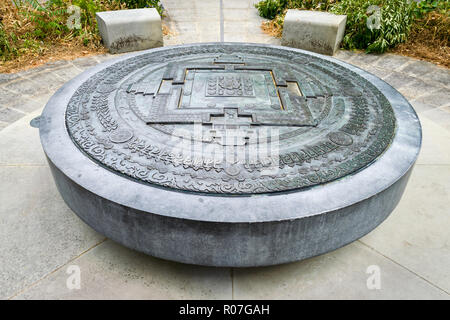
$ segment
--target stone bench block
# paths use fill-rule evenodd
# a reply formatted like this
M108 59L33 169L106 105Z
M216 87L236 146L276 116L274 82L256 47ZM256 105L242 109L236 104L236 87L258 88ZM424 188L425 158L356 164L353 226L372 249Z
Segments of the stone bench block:
M298 10L288 10L284 22L282 41L282 45L293 47L329 55L333 55L339 47L343 37L347 18L346 15L336 15L325 12Z
M104 45L108 48L111 53L120 53L141 50L163 46L163 41L161 21L161 17L155 8L145 8L143 9L138 9L98 12L96 13L96 17L100 34L103 40Z

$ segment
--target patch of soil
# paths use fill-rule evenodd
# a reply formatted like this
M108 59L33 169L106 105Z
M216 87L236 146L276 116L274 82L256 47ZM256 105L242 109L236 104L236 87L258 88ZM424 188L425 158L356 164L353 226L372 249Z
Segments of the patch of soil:
M0 61L0 73L14 73L32 68L34 68L53 61L64 60L73 60L78 58L107 53L109 51L104 47L96 47L92 46L88 47L79 45L78 43L68 42L67 43L61 42L46 44L42 46L42 52L38 53L31 52L27 52L12 60L4 62L5 61ZM165 25L163 25L163 36L174 36L175 34Z
M35 54L31 52L22 55L12 60L4 62L0 62L0 73L12 73L36 67L53 61L64 60L73 60L77 58L100 54L108 52L105 48L93 48L73 45L72 43L64 44L57 43L55 44L46 46L44 53L39 54Z
M80 57L103 53L106 51L100 44L100 38L96 37L85 46L80 37L75 37L70 34L63 34L59 36L54 33L52 33L40 41L32 34L38 22L32 16L28 16L18 10L10 0L5 0L0 2L0 20L4 34L8 36L5 38L11 47L15 48L17 54L11 60L0 57L0 73L10 73L35 67L52 61L63 60L70 60ZM7 35L14 35L15 42L12 42L12 37ZM45 21L51 21L50 15Z
M53 61L64 60L72 60L77 58L107 53L107 49L102 46L100 36L96 33L86 46L80 37L74 37L67 35L58 37L54 36L49 36L37 43L36 47L32 49L26 47L21 39L17 48L19 53L11 60L2 60L0 55L0 73L12 73L36 67ZM6 33L8 34L13 33L19 38L27 38L23 36L33 31L34 26L34 22L20 13L10 0L0 0L0 20ZM168 26L163 23L163 36L174 36L175 34ZM124 8L116 6L107 9L115 10Z
M263 21L261 25L261 28L263 32L269 35L277 38L281 38L282 36L282 28L278 23L273 20L269 20L271 21Z
M61 42L43 45L41 53L26 52L13 60L4 62L0 60L0 73L12 73L36 67L53 61L64 60L73 60L82 57L103 54L108 52L107 48L90 46L91 47L81 46L77 43L69 42L65 43ZM163 25L163 36L174 36L175 34L165 25Z
M449 68L450 68L450 17L447 15L431 12L424 18L416 21L413 25L407 42L401 44L391 51L391 52L424 60Z

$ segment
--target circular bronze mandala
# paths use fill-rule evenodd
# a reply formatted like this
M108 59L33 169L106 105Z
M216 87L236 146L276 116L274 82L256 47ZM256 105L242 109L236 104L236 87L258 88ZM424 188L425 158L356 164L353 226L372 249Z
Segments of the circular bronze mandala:
M395 129L395 118L391 105L383 94L371 83L351 70L333 62L299 52L263 46L226 46L217 45L168 49L139 55L116 63L100 71L83 83L71 98L66 111L66 124L70 137L82 151L99 164L113 171L145 183L186 191L228 194L247 194L277 192L304 188L326 183L356 172L376 160L392 142Z

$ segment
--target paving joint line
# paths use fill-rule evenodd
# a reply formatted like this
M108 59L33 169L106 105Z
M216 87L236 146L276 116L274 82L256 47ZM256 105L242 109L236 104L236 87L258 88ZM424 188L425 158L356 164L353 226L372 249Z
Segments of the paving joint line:
M409 65L417 61L415 60L409 60L407 61L403 64L393 69L393 71L400 72L404 74L406 74L405 72L401 72L401 70L402 70Z
M58 68L52 71L47 71L49 72L47 73L51 73L55 76L59 78L65 82L69 81L66 79L54 72L53 71L60 70L64 68L65 67L60 67L62 68Z
M417 166L429 166L433 167L431 166L444 167L450 167L450 163L446 164L441 164L437 163L435 164L419 163L414 164Z
M442 111L447 112L447 113L450 112L450 111L449 109L448 111L444 109L448 109L450 106L450 102L437 108L438 109Z
M93 249L99 246L108 240L105 237L104 239L82 252L78 255L52 271L48 273L41 278L34 282L30 285L24 288L11 296L7 298L7 300L11 300L21 294L27 291L35 286L39 283L57 272L70 263L76 260Z
M45 164L26 164L28 163L22 164L6 164L0 163L0 167L11 167L15 168L22 167L46 167L49 165Z
M1 89L9 92L15 94L20 94L14 90L4 87L2 88L0 88ZM12 82L8 82L10 83L14 83L16 81L10 81ZM21 78L24 79L26 78ZM27 78L26 80L28 80Z
M82 72L86 71L80 68L74 64L73 63L72 61L69 61L70 64L81 72Z
M422 95L418 95L411 99L406 99L411 103L412 101L421 102L416 100L419 99L423 97L430 96L432 95L441 89L442 88L435 88L437 89L421 94ZM399 90L400 89L404 89L411 88L411 86L402 86L397 89L394 87L398 92ZM404 94L400 92L402 95ZM440 106L441 107L436 107L438 108L442 107Z
M10 109L19 113L22 113L23 115L27 115L30 113L27 113L21 110L17 109L14 107L7 107L5 108Z
M11 73L18 76L16 77L18 78L10 79L0 84L0 89L5 86L17 80L22 79L26 79L25 77L18 74L20 72L15 73Z
M406 270L417 277L421 279L430 285L443 292L450 296L450 293L448 292L444 289L435 284L434 283L415 272L410 269L387 256L377 250L364 242L360 239L358 241L371 250L377 253L393 263L405 270Z
M22 95L14 90L7 88L0 88L2 90L8 91L9 92L13 94L20 95L25 99L31 101L38 101L38 98L37 98L39 95L32 95L33 96L27 95ZM42 92L40 95L41 95L46 94L52 94L52 92L50 90L46 92ZM26 79L27 81L34 82L32 80L25 78L22 79ZM8 104L4 106L6 107L10 104ZM53 93L57 91L55 89ZM11 82L12 83L15 81Z

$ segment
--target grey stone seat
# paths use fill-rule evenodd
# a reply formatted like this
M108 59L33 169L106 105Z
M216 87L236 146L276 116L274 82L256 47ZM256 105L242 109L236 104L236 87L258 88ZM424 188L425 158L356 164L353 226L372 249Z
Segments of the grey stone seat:
M111 53L120 53L132 51L143 50L151 48L163 46L163 42L161 22L161 17L155 8L145 8L143 9L120 10L114 11L97 12L96 17L100 34L103 40L104 45L108 48Z
M293 47L329 55L333 55L339 47L343 37L347 18L346 15L336 15L325 12L298 10L288 10L284 22L282 41L282 45Z

